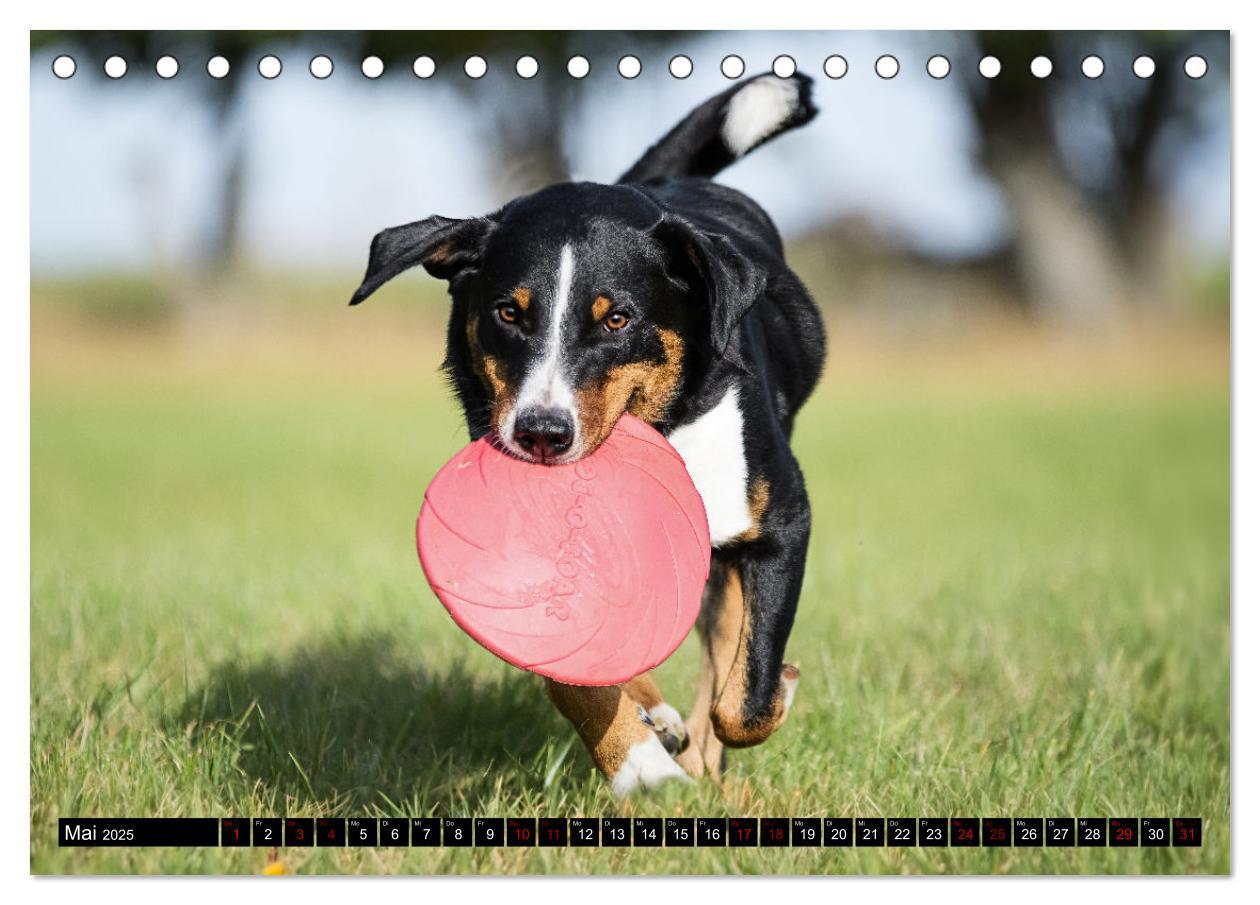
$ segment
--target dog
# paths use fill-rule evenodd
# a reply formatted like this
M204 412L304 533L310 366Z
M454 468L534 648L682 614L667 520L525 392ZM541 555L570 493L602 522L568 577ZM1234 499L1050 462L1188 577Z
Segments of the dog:
M801 674L783 659L801 590L811 518L804 480L789 445L794 419L819 379L825 356L824 321L807 291L785 262L781 238L768 215L744 194L711 181L721 170L776 136L806 124L816 115L810 78L765 74L742 81L694 109L613 184L561 183L515 199L491 215L462 219L435 216L382 231L372 240L366 276L349 304L356 306L389 280L417 265L448 284L452 301L444 366L474 439L486 436L512 456L548 465L574 462L596 449L626 411L662 432L682 457L705 505L712 545L711 569L697 626L704 653L700 684L687 720L664 701L650 672L616 687L579 687L547 680L549 697L575 728L596 766L620 796L674 779L721 778L725 750L763 743L787 718Z

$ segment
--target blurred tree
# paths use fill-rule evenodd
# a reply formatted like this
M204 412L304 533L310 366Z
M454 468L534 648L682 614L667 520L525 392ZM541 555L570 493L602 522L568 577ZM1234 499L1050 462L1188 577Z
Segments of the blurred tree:
M1029 312L1050 319L1085 322L1114 316L1134 297L1158 300L1168 286L1169 219L1166 206L1171 145L1198 131L1202 92L1228 89L1228 33L1092 33L1013 31L955 35L967 52L996 55L1004 64L998 77L986 80L965 66L960 80L976 121L979 160L1005 194L1012 221L1010 245L991 259L1004 268ZM104 79L102 63L110 54L122 54L134 69L169 53L187 61L223 55L232 67L233 77L194 81L213 117L219 185L211 194L218 201L202 244L204 273L229 272L237 262L242 201L247 187L247 132L240 120L241 78L266 51L282 56L299 47L354 62L372 54L384 60L386 78L414 79L411 63L423 53L438 64L433 83L467 96L474 122L484 123L492 173L502 199L570 176L565 147L582 83L566 75L567 58L580 53L604 70L622 53L649 51L681 37L677 32L484 32L456 31L286 32L32 32L31 51L55 47L79 54L83 71ZM482 82L463 75L463 60L473 53L486 58L495 90L477 90ZM1204 84L1185 78L1181 63L1192 52L1214 59ZM539 73L528 81L506 76L523 53L537 58ZM1082 76L1079 61L1094 52L1109 63L1103 77L1093 81ZM1154 76L1135 79L1128 64L1139 52L1155 59ZM1048 79L1032 77L1027 64L1037 55L1048 56L1056 68Z
M582 55L592 63L591 80L609 72L609 63L627 52L645 53L687 34L680 32L460 31L417 32L398 31L343 33L350 51L358 56L376 55L385 62L387 70L410 77L412 64L420 52L433 57L446 85L463 95L479 114L473 119L484 126L491 170L503 201L515 196L571 177L565 146L583 82L568 75L566 65L571 56ZM463 75L463 61L473 54L486 58L491 73L499 76L493 91L477 90L481 81ZM537 75L525 81L512 74L518 58L529 55L539 63Z
M1169 249L1167 144L1192 132L1204 106L1194 101L1205 91L1229 85L1227 65L1208 69L1213 85L1198 84L1183 73L1183 61L1192 53L1228 62L1228 35L1223 32L1134 34L1011 31L977 33L978 55L993 55L1003 63L1000 74L992 80L970 75L968 95L980 139L979 159L1004 192L1012 218L1012 238L1008 256L1021 297L1033 313L1050 319L1077 322L1111 318L1137 298L1159 302L1168 289L1167 258ZM1081 60L1095 53L1108 63L1102 78L1088 79L1081 73ZM1130 62L1141 53L1154 59L1155 73L1147 79L1134 77ZM1049 57L1055 69L1047 79L1033 76L1028 65L1037 56Z
M31 31L31 53L47 48L76 55L81 72L105 79L103 64L110 55L121 55L128 63L129 72L142 65L151 69L159 57L169 54L176 57L186 69L194 59L203 67L213 56L222 56L230 63L230 76L223 78L203 78L192 81L212 116L212 133L218 144L215 155L219 185L210 195L218 201L218 209L213 212L201 248L200 263L209 276L233 269L239 252L240 215L244 196L247 154L246 132L239 120L239 103L243 81L240 74L253 66L266 48L293 39L298 32L262 31L168 32L164 31Z
M357 71L361 59L372 54L384 61L386 77L413 79L412 64L420 54L433 58L438 68L433 82L467 96L476 122L485 122L493 174L503 199L570 177L564 146L580 81L567 76L566 63L577 52L594 61L614 60L624 52L660 44L680 33L654 32L367 31L359 32L207 31L157 32L38 31L31 34L31 51L54 49L77 55L81 71L104 80L103 61L115 53L126 58L130 68L151 67L161 55L172 54L188 65L222 55L232 67L230 77L196 79L199 95L213 114L218 185L210 194L218 202L201 245L203 272L211 276L231 271L238 264L240 220L247 183L248 135L240 120L241 87L261 56L272 52L283 58L295 48L328 54ZM485 57L497 82L495 91L476 91L481 81L464 76L463 61L473 53ZM538 74L526 82L514 76L503 78L526 53L539 61Z

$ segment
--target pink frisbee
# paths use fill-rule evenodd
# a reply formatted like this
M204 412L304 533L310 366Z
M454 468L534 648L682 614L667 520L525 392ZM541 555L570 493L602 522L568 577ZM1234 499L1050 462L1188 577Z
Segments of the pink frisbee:
M457 624L475 640L506 662L567 684L615 685L659 665L679 646L696 619L709 569L710 543L704 506L679 456L665 438L642 421L624 414L606 441L592 454L572 464L547 466L523 462L500 451L484 438L465 447L440 470L427 489L417 524L418 551L428 582Z

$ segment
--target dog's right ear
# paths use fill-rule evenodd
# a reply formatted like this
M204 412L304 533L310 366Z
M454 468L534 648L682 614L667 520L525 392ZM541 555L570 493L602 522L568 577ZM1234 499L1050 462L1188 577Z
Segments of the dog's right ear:
M492 223L488 218L457 219L433 216L426 219L384 230L375 236L371 244L368 267L362 283L353 296L349 304L357 305L394 277L418 265L423 265L430 274L441 279L453 280L478 266Z

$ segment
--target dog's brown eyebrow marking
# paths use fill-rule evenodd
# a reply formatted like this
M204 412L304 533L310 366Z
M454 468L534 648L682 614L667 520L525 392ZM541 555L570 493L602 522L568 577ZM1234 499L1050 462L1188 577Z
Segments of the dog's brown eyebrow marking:
M601 321L607 316L612 307L612 300L608 297L601 294L595 298L592 304L592 314L595 321Z
M532 290L527 287L521 286L513 290L511 297L517 306L523 311L528 310L532 299Z

